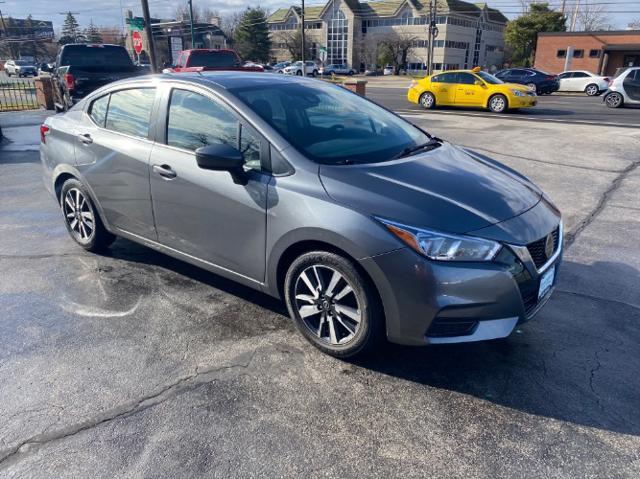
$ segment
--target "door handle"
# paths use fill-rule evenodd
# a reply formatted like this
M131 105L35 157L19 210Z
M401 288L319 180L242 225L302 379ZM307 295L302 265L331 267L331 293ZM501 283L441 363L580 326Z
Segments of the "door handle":
M154 172L167 179L172 179L176 177L177 177L177 173L168 165L164 164L162 165L153 165L152 169L153 169Z
M78 134L77 136L80 141L85 144L89 144L93 143L93 140L90 134L86 133L84 134Z

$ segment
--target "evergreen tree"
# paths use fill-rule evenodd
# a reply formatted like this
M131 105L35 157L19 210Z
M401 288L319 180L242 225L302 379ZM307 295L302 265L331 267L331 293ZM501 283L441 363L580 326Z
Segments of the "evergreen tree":
M59 44L62 45L69 43L81 43L85 42L85 39L81 32L79 25L74 15L69 11L67 13L63 24L61 36L59 40Z
M236 49L242 58L248 60L266 62L270 58L271 42L268 27L266 20L267 16L265 10L260 7L255 8L247 8L244 12L234 32L234 44Z
M566 31L566 17L561 12L557 12L550 9L548 3L531 3L529 11L512 21L508 22L504 33L506 45L513 50L511 61L516 65L523 66L530 66L535 52L537 37L538 32L557 32Z
M91 19L89 26L85 30L84 34L88 43L98 44L103 43L103 39L100 31L95 25Z

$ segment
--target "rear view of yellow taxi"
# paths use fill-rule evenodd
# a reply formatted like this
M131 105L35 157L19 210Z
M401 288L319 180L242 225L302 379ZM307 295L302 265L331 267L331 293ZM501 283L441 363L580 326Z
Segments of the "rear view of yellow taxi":
M471 70L455 70L432 75L412 83L408 91L407 97L410 102L420 105L426 109L430 109L440 106L450 106L486 108L495 113L503 113L510 109L533 107L537 104L537 94L527 86L518 84L506 83L492 75L482 71L477 67Z

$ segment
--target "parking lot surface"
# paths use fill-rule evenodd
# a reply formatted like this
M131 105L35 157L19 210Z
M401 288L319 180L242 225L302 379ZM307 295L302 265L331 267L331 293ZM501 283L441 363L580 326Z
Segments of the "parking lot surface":
M404 477L638 477L640 473L640 245L640 132L632 129L513 120L506 116L491 118L416 113L407 117L436 135L494 157L530 177L544 189L564 213L567 249L556 292L543 312L503 341L426 348L386 347L373 357L356 362L343 362L321 354L301 338L277 301L122 239L105 255L86 254L69 239L54 200L43 190L37 151L38 131L15 121L4 133L19 142L0 148L0 467L0 477L107 477Z

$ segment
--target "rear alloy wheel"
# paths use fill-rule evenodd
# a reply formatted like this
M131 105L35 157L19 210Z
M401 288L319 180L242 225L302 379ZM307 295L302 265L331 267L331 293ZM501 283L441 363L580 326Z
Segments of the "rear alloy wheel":
M535 83L530 83L526 84L526 86L531 89L535 92L537 93L537 87Z
M343 358L352 357L373 348L380 341L383 321L373 290L350 261L339 255L323 251L315 251L303 255L296 259L290 267L285 279L285 298L290 315L305 338L322 351L333 356Z
M300 70L299 69L296 73L297 76L302 76L302 71Z
M62 188L61 197L61 207L67 229L74 240L86 250L94 252L100 251L106 248L115 240L115 236L107 231L98 215L94 206L89 196L86 192L81 182L74 179L70 179L65 182Z
M433 109L435 106L435 98L433 94L429 92L426 92L421 95L419 102L422 107L426 109Z
M622 106L624 100L621 94L617 92L612 92L608 94L607 94L605 98L605 104L610 108L618 108Z
M585 91L586 95L590 96L594 96L598 95L599 91L599 87L595 84L590 84L588 85L587 85L584 91Z
M505 96L501 94L497 94L492 97L489 101L489 108L491 112L498 113L502 113L506 111L508 106L507 100Z

